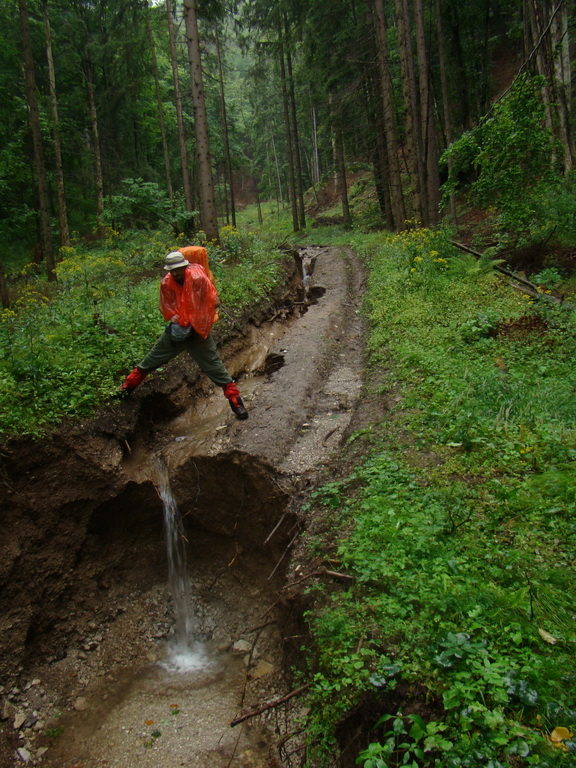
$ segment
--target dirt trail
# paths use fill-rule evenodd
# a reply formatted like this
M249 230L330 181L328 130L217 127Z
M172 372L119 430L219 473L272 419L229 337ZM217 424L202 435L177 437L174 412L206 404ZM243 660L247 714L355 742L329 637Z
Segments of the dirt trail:
M92 428L84 443L76 436L73 451L64 434L51 441L41 459L35 460L33 446L8 459L3 467L4 482L12 491L0 511L12 534L0 544L5 558L0 580L3 587L0 662L5 682L0 691L0 768L26 764L62 768L172 768L182 766L221 768L293 765L276 746L288 726L278 709L231 729L231 719L287 692L293 682L285 676L285 655L298 647L298 608L283 596L282 586L299 566L289 555L306 521L300 517L296 496L331 462L354 423L354 414L361 395L363 368L363 329L359 314L363 274L351 251L311 247L304 252L303 287L295 297L304 314L251 327L225 360L238 381L251 416L247 422L236 422L219 392L200 397L185 382L151 377L131 401L112 407L105 430ZM160 501L154 483L153 465L160 461L168 468L171 487L186 524L197 667L184 671L175 669L170 656L174 620L167 584ZM74 479L63 490L62 476Z

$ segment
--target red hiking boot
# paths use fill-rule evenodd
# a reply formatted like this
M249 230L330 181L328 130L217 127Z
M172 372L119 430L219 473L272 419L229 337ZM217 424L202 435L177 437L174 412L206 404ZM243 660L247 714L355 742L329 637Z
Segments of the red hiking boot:
M240 393L234 381L233 381L223 386L223 390L225 397L229 400L230 406L237 419L242 420L248 419L248 414L241 398Z
M120 397L124 397L130 395L134 389L136 389L142 382L146 378L147 374L136 367L126 378L121 387Z

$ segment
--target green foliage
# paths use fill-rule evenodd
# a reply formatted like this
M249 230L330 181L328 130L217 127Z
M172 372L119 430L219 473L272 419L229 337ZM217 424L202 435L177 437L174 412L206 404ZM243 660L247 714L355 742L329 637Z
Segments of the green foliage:
M466 253L454 254L449 261L448 270L451 276L456 279L460 278L469 279L480 279L485 276L490 274L495 268L505 261L494 257L491 249L486 249L479 257Z
M487 338L491 337L495 334L500 317L494 313L479 312L479 314L463 322L460 327L460 333L463 340L467 342L472 342L477 341L482 338Z
M446 198L455 193L462 177L468 179L470 195L474 204L484 209L495 209L499 212L500 238L505 241L527 236L534 224L538 200L556 179L556 171L550 161L557 150L552 136L545 126L544 107L538 93L542 78L525 75L516 80L510 92L494 106L489 116L475 128L465 133L449 147L442 157L443 162L451 161L450 176L443 188Z
M534 216L531 226L531 239L536 242L550 241L564 247L574 247L576 243L576 174L572 172L564 177L560 177L539 188L534 200Z
M553 289L563 282L563 278L556 268L546 268L540 272L531 276L531 281L537 285L552 289Z
M387 715L379 720L376 727L392 719L391 728L385 732L383 739L384 743L372 743L361 754L355 763L366 768L390 768L401 765L410 768L418 768L420 760L424 759L423 740L427 735L429 726L434 726L434 723L426 724L419 715L412 714L408 716L408 724L402 717L400 712L395 716Z
M372 176L366 175L353 184L348 195L350 208L353 221L358 225L366 229L379 228L383 226L383 216L380 204L378 200Z
M102 214L102 223L116 231L121 231L138 227L147 226L151 228L161 226L162 222L170 222L177 233L184 233L189 234L193 228L194 218L198 213L185 211L183 200L170 201L166 192L157 184L153 182L146 182L140 178L123 180L124 193L107 196L104 201L104 210Z
M307 618L316 642L314 685L311 689L310 734L320 742L312 759L333 749L334 728L365 701L397 702L406 714L384 712L357 763L370 768L410 765L422 768L571 765L575 747L569 736L556 747L554 733L575 733L576 681L572 672L576 643L572 610L576 597L571 567L576 553L574 470L576 458L576 406L572 395L576 381L570 362L576 352L574 321L570 313L512 292L496 278L491 268L473 271L449 269L455 255L443 231L412 230L395 236L377 235L362 238L371 276L365 305L371 323L369 379L377 393L394 389L394 402L382 440L374 429L372 453L352 473L316 494L310 503L331 537L341 528L336 556L342 570L355 577L354 585L325 597L311 589L317 605Z

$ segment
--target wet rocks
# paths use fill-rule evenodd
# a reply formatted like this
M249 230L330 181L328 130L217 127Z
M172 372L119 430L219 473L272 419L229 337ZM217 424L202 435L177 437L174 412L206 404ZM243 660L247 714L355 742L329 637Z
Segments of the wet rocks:
M274 666L271 662L261 659L256 664L254 668L251 672L252 679L258 679L266 676L271 674L274 670Z
M252 650L252 644L247 641L240 639L233 644L233 652L239 655L250 653Z
M31 752L27 749L23 747L17 750L17 754L20 760L24 763L28 763L30 760L31 756Z
M87 699L83 697L78 697L74 700L73 707L76 711L84 711L88 709L90 705Z
M23 726L26 720L26 713L22 711L18 711L14 717L13 721L12 726L14 730L20 730Z
M0 702L0 720L3 721L9 720L11 718L15 716L16 710L15 706L7 699L2 699Z

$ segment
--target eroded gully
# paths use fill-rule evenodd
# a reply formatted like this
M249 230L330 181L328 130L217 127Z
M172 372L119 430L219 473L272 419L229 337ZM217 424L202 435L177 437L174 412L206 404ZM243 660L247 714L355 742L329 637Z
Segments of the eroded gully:
M119 419L124 408L138 411L137 427L121 440L101 437L91 461L98 465L88 487L32 512L47 529L33 550L12 539L7 546L21 548L12 561L10 603L4 602L2 652L7 683L2 691L3 768L24 763L61 768L174 768L180 766L220 768L298 765L298 750L287 750L285 737L298 708L272 707L232 728L232 719L283 696L294 685L285 661L295 661L301 641L299 607L283 594L283 586L303 566L290 557L292 549L306 523L297 500L334 458L349 431L362 387L363 363L362 325L359 313L363 275L350 251L311 247L299 253L303 269L298 313L248 328L244 342L225 355L227 365L238 381L251 418L236 423L219 391L200 396L184 382L168 389L149 378L130 403L114 406ZM174 653L177 606L170 591L162 517L159 466L181 517L190 589L190 623L184 660ZM20 570L37 594L18 606L13 581ZM44 559L35 570L24 557ZM86 485L84 476L69 479Z

